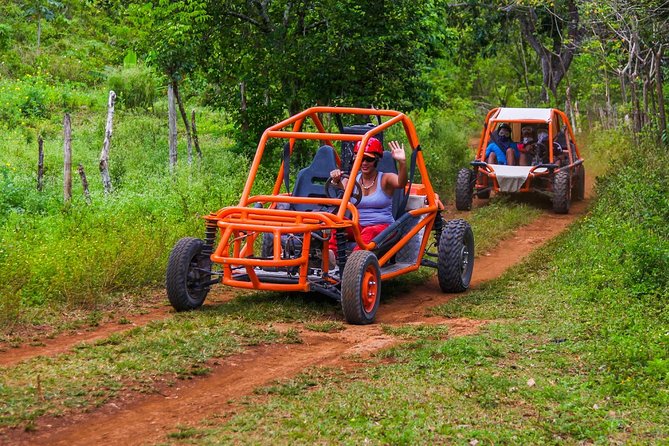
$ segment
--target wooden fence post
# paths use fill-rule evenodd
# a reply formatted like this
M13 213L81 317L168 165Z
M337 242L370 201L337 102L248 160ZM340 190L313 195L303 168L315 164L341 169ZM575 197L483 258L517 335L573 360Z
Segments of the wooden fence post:
M170 80L168 87L168 112L169 134L169 150L170 170L174 170L177 163L177 138L176 117L175 98L173 84Z
M91 200L88 186L88 182L86 176L83 165L82 164L78 164L78 172L81 179L85 198L87 204L91 204Z
M110 91L108 101L108 109L105 132L105 137L99 163L99 167L101 174L105 194L111 193L113 189L109 172L108 163L109 154L111 142L113 123L114 107L116 96L115 91Z
M200 161L202 160L202 153L199 145L199 141L197 133L195 117L196 113L194 109L192 110L191 119L191 125L194 145Z
M41 192L43 189L44 162L43 139L40 133L38 137L38 160L37 183L37 190Z
M71 124L70 115L66 112L64 119L64 202L70 202L72 195L72 188L71 165Z
M655 77L658 105L659 127L659 139L662 143L662 137L667 131L667 125L665 108L663 88L662 67L661 63L662 59L662 44L655 55L657 60Z
M188 165L192 164L192 141L191 134L189 126L188 118L183 105L182 99L179 92L178 84L175 80L173 86L174 97L183 121L187 138L187 145Z

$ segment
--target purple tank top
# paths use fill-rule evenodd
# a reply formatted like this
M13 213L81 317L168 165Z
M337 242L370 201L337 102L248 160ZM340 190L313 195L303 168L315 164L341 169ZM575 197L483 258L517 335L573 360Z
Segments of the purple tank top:
M382 172L378 172L376 189L374 193L367 196L363 196L357 207L359 214L359 224L363 227L381 224L391 224L395 221L392 215L392 198L387 195L383 190L382 185ZM362 174L358 174L358 180L359 182Z

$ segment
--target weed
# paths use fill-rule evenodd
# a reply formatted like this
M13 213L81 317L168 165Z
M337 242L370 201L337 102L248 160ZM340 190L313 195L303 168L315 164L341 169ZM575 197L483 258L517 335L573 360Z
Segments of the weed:
M336 321L316 321L314 322L309 322L304 324L305 328L312 331L328 333L337 332L345 330L345 326L342 322Z
M384 333L389 334L393 336L405 338L432 339L445 339L448 334L448 326L443 325L417 324L415 325L406 325L394 327L394 326L383 325L382 329Z

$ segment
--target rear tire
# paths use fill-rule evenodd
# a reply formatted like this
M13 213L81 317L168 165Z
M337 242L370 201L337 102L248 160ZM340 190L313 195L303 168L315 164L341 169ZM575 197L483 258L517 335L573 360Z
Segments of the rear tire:
M371 251L354 251L348 258L343 272L341 286L341 301L344 316L348 324L363 325L372 323L374 319L379 306L381 293L381 274L377 258Z
M465 291L469 287L473 270L474 262L474 238L472 230L470 226L465 220L458 219L448 221L440 237L438 251L438 278L440 287L443 292L460 292Z
M203 287L203 283L210 281L211 275L204 271L211 271L212 263L209 256L202 253L206 245L202 239L187 237L179 240L173 249L169 257L166 275L166 287L168 299L177 312L198 309L203 303L210 289L208 285Z
M562 214L567 214L569 210L571 198L570 177L570 173L567 169L557 172L553 179L553 209L555 213Z
M471 169L462 168L458 173L456 184L455 198L456 210L465 211L471 210L473 198L473 186L472 181L474 173Z

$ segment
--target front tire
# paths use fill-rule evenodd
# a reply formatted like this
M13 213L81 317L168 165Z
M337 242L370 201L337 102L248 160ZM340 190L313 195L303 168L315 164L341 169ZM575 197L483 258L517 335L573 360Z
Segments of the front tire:
M474 173L471 169L463 168L458 173L456 182L455 199L456 209L460 211L466 211L471 210L473 198L473 187L472 180Z
M474 262L474 238L472 230L470 226L465 220L459 219L448 221L440 237L438 251L438 278L441 291L450 293L465 291L469 287L473 270Z
M348 258L343 272L341 286L341 300L344 317L348 323L358 325L372 324L379 306L381 293L381 274L377 258L371 251L353 251Z
M567 214L569 210L571 198L570 177L570 172L566 169L556 173L553 180L553 200L552 198L554 212L560 214Z
M179 312L197 309L202 305L210 289L208 283L211 278L211 269L212 263L208 255L202 253L206 245L202 239L187 237L179 240L173 249L169 257L166 275L166 287L168 299L175 310Z

